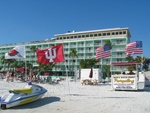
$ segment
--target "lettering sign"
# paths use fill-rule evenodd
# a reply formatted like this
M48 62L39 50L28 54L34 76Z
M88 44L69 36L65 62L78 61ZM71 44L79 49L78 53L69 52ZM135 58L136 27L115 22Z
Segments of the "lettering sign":
M112 86L114 89L129 90L133 89L137 89L137 77L135 75L131 76L127 75L114 75L112 78Z

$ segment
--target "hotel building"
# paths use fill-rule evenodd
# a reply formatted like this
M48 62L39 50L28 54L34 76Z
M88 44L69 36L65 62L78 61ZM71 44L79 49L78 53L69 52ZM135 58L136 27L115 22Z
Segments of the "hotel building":
M26 61L33 62L31 63L35 66L38 66L37 62L36 64L37 59L36 55L32 55L34 54L30 51L30 47L32 46L36 46L36 48L41 49L49 48L49 47L62 43L63 45L65 58L66 62L61 63L57 63L53 69L53 71L66 71L65 64L68 70L71 69L72 63L72 58L69 57L69 54L72 48L76 49L78 58L77 56L75 59L74 64L74 69L77 70L80 68L79 64L81 59L84 59L95 58L96 52L95 53L96 48L97 48L105 44L105 41L110 40L111 44L113 45L111 51L111 57L101 59L97 65L97 67L101 68L100 65L110 65L110 62L121 62L125 61L126 57L127 57L125 53L125 48L126 44L130 42L130 38L131 36L128 28L114 28L112 29L105 29L97 30L81 31L79 32L73 31L62 34L58 34L54 35L54 38L48 39L41 41L28 42L15 44L0 45L0 58L2 55L3 57L5 53L10 51L13 47L20 45L25 45L26 49ZM114 67L110 69L112 70L110 71L120 71L121 68L116 67ZM4 66L2 63L1 59L0 62L0 66Z

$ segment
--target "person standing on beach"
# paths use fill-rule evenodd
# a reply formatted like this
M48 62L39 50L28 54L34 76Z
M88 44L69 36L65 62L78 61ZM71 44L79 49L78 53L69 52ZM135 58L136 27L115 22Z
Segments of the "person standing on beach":
M33 74L32 70L30 70L29 75L29 81L32 82L33 78Z
M11 77L11 82L15 81L14 80L14 74L15 74L14 70L12 70Z
M6 74L6 81L9 82L10 76L10 71L8 70Z

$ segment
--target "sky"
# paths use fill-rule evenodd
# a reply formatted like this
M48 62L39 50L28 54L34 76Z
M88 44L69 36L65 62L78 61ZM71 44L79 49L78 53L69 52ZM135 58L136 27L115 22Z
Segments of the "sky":
M131 35L131 41L143 41L143 56L150 59L150 36L150 0L0 0L0 45L5 44L10 44L27 42L38 41L53 38L55 34L63 34L69 31L79 31L96 30L114 28L129 28Z

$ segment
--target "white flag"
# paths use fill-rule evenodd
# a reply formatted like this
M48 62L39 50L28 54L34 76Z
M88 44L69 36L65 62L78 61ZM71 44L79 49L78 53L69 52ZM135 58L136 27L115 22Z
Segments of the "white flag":
M22 58L26 58L25 50L25 46L17 46L13 48L10 52L6 53L5 54L5 59L15 59Z

